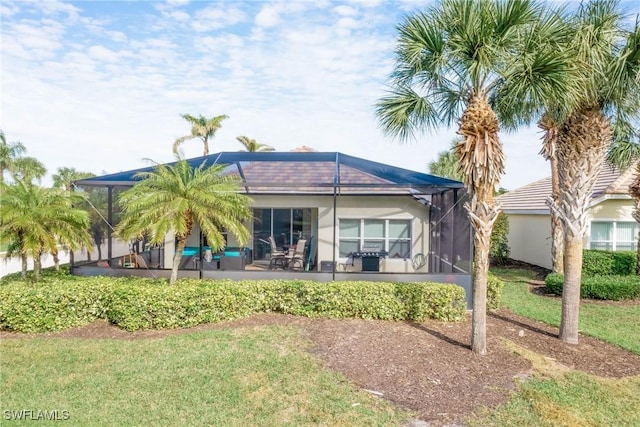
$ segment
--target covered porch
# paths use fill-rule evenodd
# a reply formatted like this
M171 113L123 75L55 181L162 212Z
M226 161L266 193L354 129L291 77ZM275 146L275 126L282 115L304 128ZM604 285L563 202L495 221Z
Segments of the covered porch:
M300 152L232 152L214 154L187 160L192 166L225 164L225 173L239 176L243 190L253 199L253 218L246 225L252 236L247 245L241 245L229 235L224 250L212 251L197 227L190 237L180 267L180 277L245 279L252 278L303 278L323 281L335 280L434 281L454 283L470 287L471 241L471 228L463 207L465 197L462 183L338 153ZM107 225L106 258L97 262L72 264L72 273L82 275L168 277L175 252L175 238L169 235L160 247L149 247L144 241L120 242L112 233L118 217L116 201L119 193L135 184L137 172L150 171L152 167L82 180L75 183L77 187L99 189L104 198L103 219ZM273 264L274 250L289 251L304 241L303 261L291 269ZM276 248L269 244L274 239Z

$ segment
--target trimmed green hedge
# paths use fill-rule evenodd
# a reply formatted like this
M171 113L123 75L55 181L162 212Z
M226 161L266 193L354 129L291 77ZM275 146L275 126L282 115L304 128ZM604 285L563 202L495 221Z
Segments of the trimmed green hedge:
M582 271L584 275L592 276L599 275L635 275L636 270L637 258L636 252L628 251L615 251L589 250L583 250L583 262Z
M627 300L640 298L640 276L624 276L600 275L598 276L583 276L581 285L580 294L581 298L585 298L607 300ZM545 280L546 287L552 292L558 295L562 295L563 283L563 274L552 273L547 276Z
M272 311L311 317L359 318L393 320L423 320L429 318L451 321L461 320L466 312L465 289L455 285L432 283L336 282L293 281L275 280L253 281L212 281L185 279L172 286L163 281L139 278L124 278L120 279L93 277L82 281L46 280L37 284L26 284L22 282L8 283L0 287L0 329L24 332L54 331L85 324L101 318L127 330L178 328L244 317L253 313Z

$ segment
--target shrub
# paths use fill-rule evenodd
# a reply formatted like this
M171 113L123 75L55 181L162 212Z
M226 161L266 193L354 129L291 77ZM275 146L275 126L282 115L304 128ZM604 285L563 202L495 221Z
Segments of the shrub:
M352 317L370 319L401 320L407 319L418 320L430 318L452 321L463 319L466 309L465 294L461 286L431 283L335 282L325 283L301 280L221 281L184 279L174 286L170 286L165 281L140 278L96 278L77 280L50 280L36 286L19 282L8 283L0 288L0 329L28 332L51 331L85 324L103 318L126 330L177 328L244 317L256 312L274 311L312 317Z
M597 275L595 276L583 276L581 285L580 294L581 298L585 298L607 300L623 300L636 299L640 298L640 276L625 276L603 275ZM562 295L563 283L563 275L555 273L547 275L545 282L548 290L558 295Z
M498 309L502 304L502 294L505 284L501 279L496 276L492 274L488 274L487 287L487 310L493 310Z
M583 262L582 271L584 275L592 276L597 275L634 275L636 270L637 254L631 251L612 251L590 250L583 250Z
M510 249L508 244L509 221L507 216L504 212L500 212L494 224L491 235L490 242L490 257L493 263L500 265L504 265L508 263L510 255Z
M0 288L0 329L28 332L54 331L87 324L104 317L110 302L111 293L109 284L100 280L90 279L83 282L76 281L52 280L38 285L21 283L10 283Z

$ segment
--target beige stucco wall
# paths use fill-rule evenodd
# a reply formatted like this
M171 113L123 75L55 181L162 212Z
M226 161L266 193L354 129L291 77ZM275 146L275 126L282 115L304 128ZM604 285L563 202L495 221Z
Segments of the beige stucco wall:
M428 208L407 196L337 196L337 221L341 218L357 219L361 218L406 219L412 220L412 254L421 253L428 254ZM333 196L253 196L254 202L252 206L256 208L312 208L317 209L317 229L314 223L312 231L316 239L318 265L323 261L333 261L334 237ZM390 272L414 272L410 260L390 259L381 261L381 271ZM346 259L339 258L336 248L336 262L345 263ZM336 227L335 245L338 241L338 228Z
M510 258L547 268L552 268L551 247L551 233L550 216L542 214L538 215L522 215L524 214L512 215L508 214L509 224L508 242L510 249Z
M507 214L509 221L509 228L508 241L511 252L511 258L548 268L552 268L551 251L551 234L550 215ZM587 221L588 225L592 220L625 221L632 221L633 202L629 199L611 199L602 201L587 211ZM587 228L583 243L585 248L589 247L590 228Z

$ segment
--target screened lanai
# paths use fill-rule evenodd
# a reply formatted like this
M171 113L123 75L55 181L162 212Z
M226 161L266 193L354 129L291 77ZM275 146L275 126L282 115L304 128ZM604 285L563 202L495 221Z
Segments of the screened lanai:
M335 152L222 152L187 160L192 167L225 164L224 173L238 176L244 192L253 199L253 220L247 224L253 239L244 247L239 247L230 235L228 245L246 258L245 263L217 262L213 266L204 261L208 258L206 240L195 231L189 247L192 260L180 266L188 275L197 272L199 277L218 276L239 270L249 273L254 271L250 266L273 266L269 259L272 255L271 238L281 247L295 246L299 240L306 243L305 261L296 273L324 273L323 277L333 279L351 274L382 275L407 274L468 275L471 257L471 229L463 207L464 197L463 183ZM151 171L155 166L81 180L74 183L80 188L99 187L105 192L106 208L104 219L109 225L105 260L100 264L105 268L119 269L124 266L122 251L150 251L145 264L154 266L159 271L169 269L175 246L170 236L161 248L131 247L130 242L117 250L111 230L117 222L117 194L137 182L139 172ZM265 268L265 272L290 273L281 269Z

